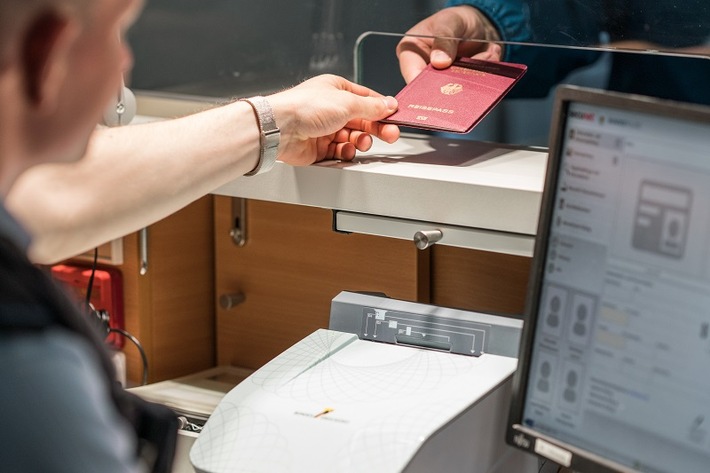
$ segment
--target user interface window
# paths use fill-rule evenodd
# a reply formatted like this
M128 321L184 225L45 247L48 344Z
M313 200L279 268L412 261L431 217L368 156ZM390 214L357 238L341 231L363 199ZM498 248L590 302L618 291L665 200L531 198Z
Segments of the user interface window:
M553 437L643 471L688 471L706 472L710 457L710 204L710 127L701 124L572 102L569 107L555 199L524 414L525 424Z

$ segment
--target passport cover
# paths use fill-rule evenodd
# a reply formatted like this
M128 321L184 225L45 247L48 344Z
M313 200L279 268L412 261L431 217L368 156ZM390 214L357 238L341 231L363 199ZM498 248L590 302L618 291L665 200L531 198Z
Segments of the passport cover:
M430 64L413 80L396 95L399 105L398 110L381 122L423 129L457 133L467 133L480 122L511 89L527 70L527 66L520 64L480 60L467 58L459 58L447 69L435 69Z

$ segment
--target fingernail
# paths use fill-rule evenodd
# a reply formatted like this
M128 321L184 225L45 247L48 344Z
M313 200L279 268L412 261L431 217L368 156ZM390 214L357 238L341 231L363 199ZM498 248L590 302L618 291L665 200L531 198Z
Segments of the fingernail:
M388 96L383 98L388 110L393 110L397 108L398 107L398 103L396 99L392 96Z
M431 61L442 62L449 61L450 59L448 55L444 52L440 50L434 50L431 55Z

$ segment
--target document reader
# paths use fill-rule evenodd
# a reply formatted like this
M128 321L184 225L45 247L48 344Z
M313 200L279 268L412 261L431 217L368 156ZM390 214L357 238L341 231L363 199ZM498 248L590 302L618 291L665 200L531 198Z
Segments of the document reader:
M512 318L456 310L343 291L332 301L329 329L317 330L259 369L227 394L215 409L189 453L197 472L267 472L337 471L400 472L460 471L475 472L536 471L537 460L504 444L504 422L509 404L510 378L515 369L522 322Z

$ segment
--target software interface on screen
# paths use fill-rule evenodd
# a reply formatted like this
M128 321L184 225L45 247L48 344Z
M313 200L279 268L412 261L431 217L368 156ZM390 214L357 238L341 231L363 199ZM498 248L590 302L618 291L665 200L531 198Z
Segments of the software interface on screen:
M571 103L561 151L562 156L551 223L524 413L524 423L542 433L642 471L708 471L710 463L710 171L710 126L579 103Z

